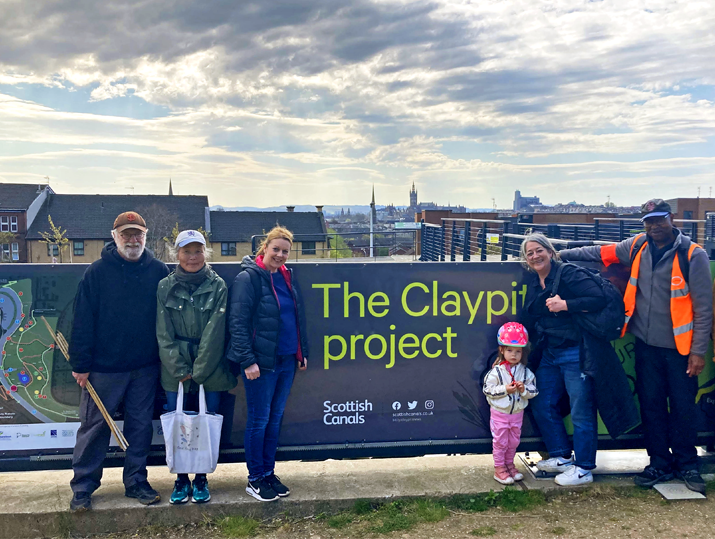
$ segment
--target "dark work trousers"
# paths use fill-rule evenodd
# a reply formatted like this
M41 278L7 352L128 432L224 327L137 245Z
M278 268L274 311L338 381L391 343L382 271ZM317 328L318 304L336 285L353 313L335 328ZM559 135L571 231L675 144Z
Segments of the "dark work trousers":
M636 388L638 396L645 440L645 444L652 466L661 470L698 470L696 447L697 435L694 419L696 415L696 397L698 389L698 377L689 377L686 373L688 366L688 356L679 354L677 350L651 346L636 338L635 354Z
M126 488L147 480L146 462L150 450L153 431L152 421L155 399L161 368L157 365L120 373L91 372L89 379L110 415L114 415L122 401L124 405L124 422L123 433L129 445L124 462L123 481ZM74 476L70 483L73 492L93 493L100 486L103 470L103 462L109 447L111 432L101 413L85 388L81 394L80 411L81 426L78 431L73 456L73 464Z

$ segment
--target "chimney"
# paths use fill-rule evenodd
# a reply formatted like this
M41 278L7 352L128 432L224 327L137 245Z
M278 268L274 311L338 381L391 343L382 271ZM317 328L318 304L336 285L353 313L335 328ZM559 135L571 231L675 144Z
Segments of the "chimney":
M317 205L315 206L318 213L322 213L323 211L323 205Z
M287 213L288 212L292 212L290 213L294 212L295 208L295 206L286 206Z

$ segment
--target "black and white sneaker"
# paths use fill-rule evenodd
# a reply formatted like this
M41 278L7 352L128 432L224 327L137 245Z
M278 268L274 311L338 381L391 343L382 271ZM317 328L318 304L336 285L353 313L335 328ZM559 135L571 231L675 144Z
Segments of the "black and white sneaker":
M264 479L269 486L277 493L279 497L287 497L290 493L290 489L281 482L279 477L277 477L274 473L264 478Z
M262 502L267 502L279 499L279 495L270 486L265 479L259 479L255 481L249 481L246 488L247 494Z

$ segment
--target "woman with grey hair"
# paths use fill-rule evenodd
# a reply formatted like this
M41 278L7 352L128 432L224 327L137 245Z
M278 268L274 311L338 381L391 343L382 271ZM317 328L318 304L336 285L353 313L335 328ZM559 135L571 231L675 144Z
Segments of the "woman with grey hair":
M232 390L237 384L237 378L231 373L224 355L224 347L228 291L225 283L207 263L207 250L205 238L199 231L187 230L179 233L172 251L179 262L175 271L161 281L158 288L157 335L162 366L161 383L167 397L167 411L176 411L179 384L183 384L185 397L190 393L197 393L200 385L204 386L207 410L211 413L218 412L222 392ZM195 503L204 503L210 500L206 474L196 474L192 485L188 474L178 474L170 500L170 504L183 504L190 500Z
M554 481L562 487L589 483L593 480L591 470L596 467L597 433L598 427L594 380L581 371L580 356L581 332L572 314L578 312L596 312L606 306L606 299L600 286L583 271L570 264L564 265L556 294L552 290L557 272L561 263L551 241L541 233L527 235L521 246L521 261L533 275L526 294L523 313L524 323L533 339L534 349L530 358L539 382L539 395L532 400L533 413L550 457L537 463L537 469L548 472L559 472ZM559 402L565 393L568 394L573 425L573 450L567 435L560 410Z

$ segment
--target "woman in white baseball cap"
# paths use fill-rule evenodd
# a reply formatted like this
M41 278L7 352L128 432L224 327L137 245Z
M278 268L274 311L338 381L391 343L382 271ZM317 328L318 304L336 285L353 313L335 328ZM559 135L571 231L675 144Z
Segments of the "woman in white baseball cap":
M184 230L178 234L172 251L178 262L177 269L159 283L158 292L157 331L162 367L161 382L167 396L167 411L176 410L179 383L183 383L185 395L198 392L200 384L204 386L207 407L207 411L217 414L222 392L233 389L237 384L237 378L231 373L224 355L224 344L228 290L225 283L206 262L211 253L201 232L194 230ZM170 504L184 504L190 499L195 503L204 503L210 500L206 474L196 474L192 485L188 474L180 474L177 478L170 500Z

